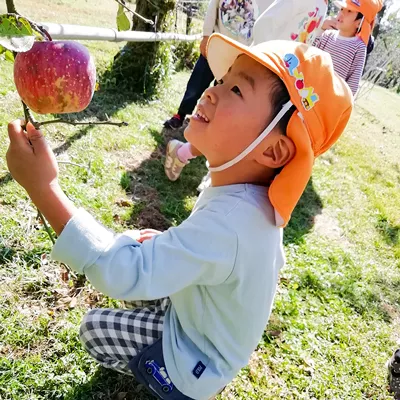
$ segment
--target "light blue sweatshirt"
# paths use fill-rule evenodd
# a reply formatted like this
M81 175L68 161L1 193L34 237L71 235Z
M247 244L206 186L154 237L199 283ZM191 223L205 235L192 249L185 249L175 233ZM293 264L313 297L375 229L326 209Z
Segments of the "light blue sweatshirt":
M204 400L209 398L231 381L245 365L260 340L270 315L280 268L284 265L282 242L282 230L275 226L274 212L267 195L267 188L252 185L240 184L228 186L207 188L199 198L190 217L181 224L141 244L136 241L137 232L131 231L116 235L106 229L83 210L79 210L68 223L54 246L52 257L67 264L78 273L84 273L98 290L111 297L123 300L154 299L169 296L172 304L166 313L163 335L163 350L167 370L172 381L181 392L194 399Z

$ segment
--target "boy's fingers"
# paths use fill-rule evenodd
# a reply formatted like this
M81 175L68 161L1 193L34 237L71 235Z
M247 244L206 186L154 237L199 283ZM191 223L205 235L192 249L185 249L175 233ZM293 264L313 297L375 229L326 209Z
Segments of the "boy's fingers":
M46 141L41 131L34 128L34 126L29 122L27 125L27 136L33 148L35 153L47 150L48 146Z
M8 124L8 133L11 144L13 145L17 144L18 145L24 145L29 142L28 141L25 133L22 127L25 123L26 122L22 119L18 119L13 121Z

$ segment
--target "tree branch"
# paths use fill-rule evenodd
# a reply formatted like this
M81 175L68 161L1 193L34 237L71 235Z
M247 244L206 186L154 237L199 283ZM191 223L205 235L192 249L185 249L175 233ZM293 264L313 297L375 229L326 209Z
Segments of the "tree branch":
M83 169L88 170L89 168L83 165L82 165L75 163L67 161L65 161L57 160L57 163L60 164L70 165L78 167Z
M16 8L14 4L14 0L6 0L7 12L7 13L11 13L18 14Z
M26 104L22 101L23 108L24 112L25 119L25 123L31 122L34 127L38 130L40 127L39 123L37 122L31 112L31 111ZM25 131L26 126L24 126L23 128Z
M36 122L38 129L42 126L51 124L60 123L76 126L81 125L109 125L121 127L127 126L129 125L128 123L124 121L120 122L104 121L94 122L81 122L71 121L60 119L54 119L56 120L52 120L40 122Z
M47 233L53 245L55 244L55 240L45 219L43 215L39 209L37 209L38 215L40 218Z
M144 18L144 17L127 7L123 2L119 0L115 0L116 2L128 11L130 12L137 17L147 23L153 26L154 24L154 22L152 20Z

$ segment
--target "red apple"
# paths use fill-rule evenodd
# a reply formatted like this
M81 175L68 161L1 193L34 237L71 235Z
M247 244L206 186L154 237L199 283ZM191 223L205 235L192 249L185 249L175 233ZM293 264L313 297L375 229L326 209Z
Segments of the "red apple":
M14 79L17 90L21 98L33 111L41 114L54 113L70 113L82 111L89 105L94 92L96 81L96 71L94 63L87 48L78 43L69 41L49 41L45 42L36 42L28 52L20 53L16 56L14 67Z

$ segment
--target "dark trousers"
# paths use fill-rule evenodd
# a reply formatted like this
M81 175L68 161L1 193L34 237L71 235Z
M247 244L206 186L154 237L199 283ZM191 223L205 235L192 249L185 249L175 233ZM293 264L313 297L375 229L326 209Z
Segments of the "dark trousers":
M186 91L179 107L178 114L184 117L192 113L197 103L204 91L208 88L210 84L214 79L213 74L205 57L204 58L201 54L193 70L190 78L187 85Z

